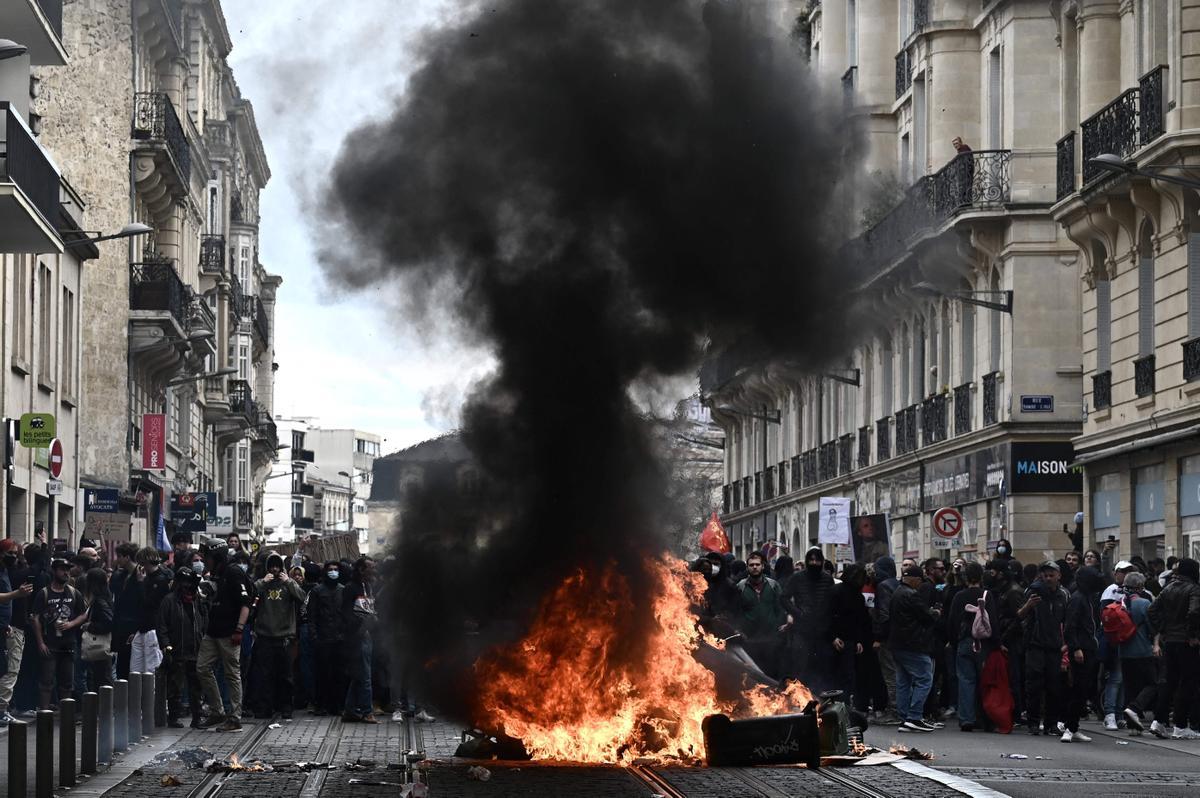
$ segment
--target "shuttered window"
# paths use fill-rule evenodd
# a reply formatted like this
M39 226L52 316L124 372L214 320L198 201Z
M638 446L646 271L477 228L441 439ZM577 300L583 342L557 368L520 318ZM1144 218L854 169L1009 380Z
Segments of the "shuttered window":
M894 398L894 383L893 379L894 361L894 351L890 337L885 344L881 355L882 381L880 417L891 415Z
M1188 335L1189 339L1200 337L1200 233L1190 233L1188 239L1187 292L1188 290Z
M1138 304L1139 356L1145 357L1154 353L1154 328L1155 324L1154 291L1154 262L1153 255L1148 246L1149 233L1143 236L1144 242L1139 252L1138 273Z
M1107 280L1099 280L1095 282L1096 305L1096 321L1097 359L1096 372L1101 373L1111 370L1111 283Z

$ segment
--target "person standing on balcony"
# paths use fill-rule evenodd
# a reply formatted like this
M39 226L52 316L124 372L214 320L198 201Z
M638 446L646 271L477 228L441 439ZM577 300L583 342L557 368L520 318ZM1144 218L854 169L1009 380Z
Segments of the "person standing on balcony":
M951 142L956 152L955 161L959 161L961 165L960 170L956 172L959 177L959 205L971 205L974 198L973 186L974 180L974 160L971 156L972 148L964 142L961 137L955 137Z

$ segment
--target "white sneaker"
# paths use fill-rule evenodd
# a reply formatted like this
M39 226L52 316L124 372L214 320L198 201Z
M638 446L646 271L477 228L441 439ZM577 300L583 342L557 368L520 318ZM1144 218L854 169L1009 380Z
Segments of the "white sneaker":
M1070 730L1065 730L1060 738L1060 742L1069 743L1073 742L1075 736Z
M1073 732L1073 740L1076 742L1091 742L1093 739L1079 731Z
M1200 739L1200 732L1197 732L1187 727L1175 727L1171 736L1172 739L1187 740L1193 740Z
M1116 719L1115 713L1110 713L1105 715L1104 722L1104 728L1111 731L1119 729Z
M436 719L423 709L415 715L415 719L419 722L426 723L432 723Z
M1057 731L1061 733L1066 731L1066 727L1064 722L1060 721L1056 724Z
M1164 725L1157 720L1151 722L1150 731L1156 737L1162 739L1166 739L1170 737L1170 732Z
M1144 726L1136 711L1131 708L1126 708L1123 713L1125 717L1128 728L1139 733L1144 731Z

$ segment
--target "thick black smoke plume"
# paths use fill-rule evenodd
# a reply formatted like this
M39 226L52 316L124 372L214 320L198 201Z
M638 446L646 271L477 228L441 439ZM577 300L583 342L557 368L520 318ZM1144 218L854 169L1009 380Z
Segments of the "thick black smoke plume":
M694 371L706 340L819 362L843 336L845 275L834 255L841 230L834 207L839 174L852 138L840 113L814 89L803 58L767 2L664 0L501 0L463 12L462 21L425 38L421 62L391 118L350 135L334 171L332 199L343 235L325 257L333 278L367 288L399 274L425 314L455 313L471 333L494 347L498 371L474 392L463 411L463 439L483 474L484 494L464 513L461 487L452 476L429 479L404 510L392 602L409 680L430 671L446 686L464 652L464 625L479 621L484 641L505 621L520 627L537 600L575 568L613 561L631 578L635 595L647 595L646 555L661 552L666 476L628 389L637 380ZM628 618L627 655L634 653L646 617ZM455 289L450 307L434 299L447 284Z

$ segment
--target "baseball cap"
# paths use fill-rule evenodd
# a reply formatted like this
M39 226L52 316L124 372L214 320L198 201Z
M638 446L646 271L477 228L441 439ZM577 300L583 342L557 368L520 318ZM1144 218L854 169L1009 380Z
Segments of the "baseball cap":
M1053 570L1061 573L1061 568L1054 560L1048 560L1042 563L1039 570Z
M919 566L913 565L903 570L903 577L924 579L924 573Z
M1126 560L1122 560L1115 565L1114 568L1115 571L1127 570L1131 570L1135 568L1135 567L1131 562Z

